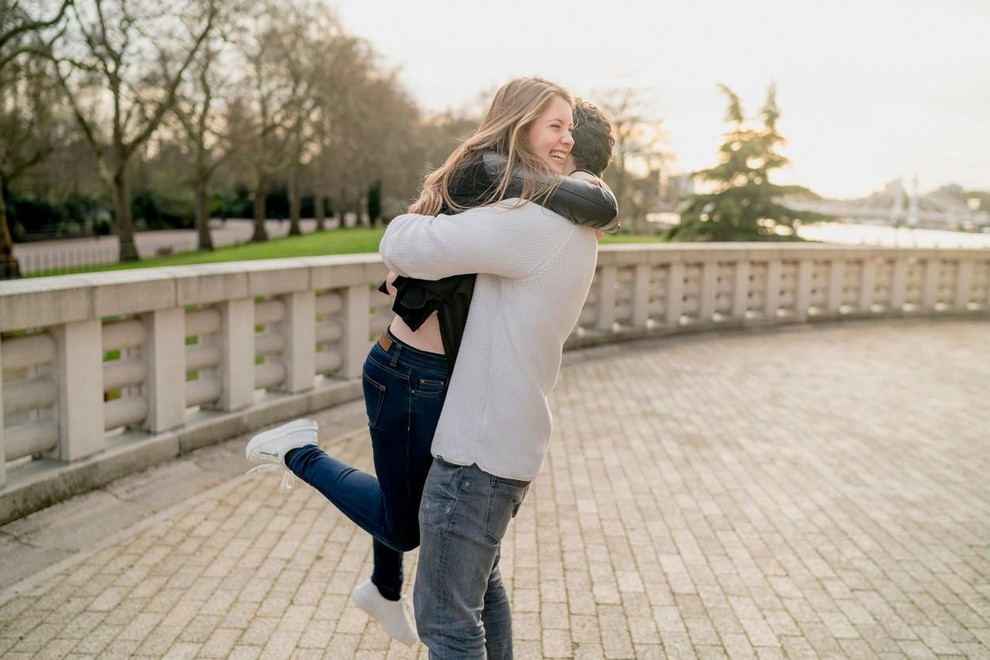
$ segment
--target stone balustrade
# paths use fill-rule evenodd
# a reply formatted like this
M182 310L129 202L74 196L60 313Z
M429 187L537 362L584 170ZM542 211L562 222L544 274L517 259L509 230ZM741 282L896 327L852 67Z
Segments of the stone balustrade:
M360 396L360 371L367 350L391 319L386 298L374 290L386 272L377 255L349 255L112 272L0 283L0 417L0 523L202 446ZM990 251L840 247L814 244L637 245L602 246L591 292L568 347L701 330L855 318L990 314Z

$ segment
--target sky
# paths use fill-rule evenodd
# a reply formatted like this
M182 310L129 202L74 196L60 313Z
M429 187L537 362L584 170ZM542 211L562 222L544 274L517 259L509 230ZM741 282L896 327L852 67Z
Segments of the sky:
M898 177L910 191L916 181L922 193L952 182L970 190L990 190L990 0L833 0L825 3L806 0L680 0L570 0L566 3L536 0L418 0L330 0L348 33L368 39L385 67L396 69L405 88L425 110L465 108L516 75L543 76L592 101L615 88L634 88L652 117L662 120L675 171L690 171L712 166L725 129L726 100L716 86L721 82L740 95L746 115L756 115L774 81L781 115L779 127L788 142L782 150L793 164L774 178L774 182L801 184L828 198L859 198L881 189Z

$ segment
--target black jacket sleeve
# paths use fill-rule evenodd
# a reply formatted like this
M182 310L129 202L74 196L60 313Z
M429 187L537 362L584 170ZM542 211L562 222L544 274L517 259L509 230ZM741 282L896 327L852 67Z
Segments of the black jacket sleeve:
M589 226L610 233L615 233L620 227L616 197L603 181L601 186L579 180L563 177L559 185L547 196L540 196L534 201L577 224ZM494 152L486 152L483 157L486 173L493 182L498 180L508 163L505 157ZM505 198L515 197L521 193L527 174L517 171L510 182ZM530 175L539 177L539 184L543 187L550 188L554 182L552 178L541 175Z

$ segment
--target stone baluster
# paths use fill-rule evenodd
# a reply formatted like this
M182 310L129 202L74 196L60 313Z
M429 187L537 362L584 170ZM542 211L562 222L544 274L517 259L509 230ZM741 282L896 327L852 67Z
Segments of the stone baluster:
M733 297L732 299L731 314L733 318L744 322L749 307L750 291L750 264L747 258L743 255L738 257L734 267Z
M665 321L666 324L674 328L679 326L683 308L685 264L680 261L675 261L670 264L668 280Z
M149 411L146 422L147 429L153 433L159 433L181 427L184 423L185 409L185 314L183 308L175 307L145 314L142 319L146 329L145 357L148 364L148 399Z
M908 259L903 257L894 258L892 276L890 298L890 308L895 313L903 313L907 298L909 263Z
M875 300L876 276L877 259L872 256L867 256L862 259L859 295L857 306L859 313L871 313Z
M929 254L925 261L923 292L922 297L922 307L925 312L935 312L938 300L938 291L941 275L941 258L935 254Z
M286 311L283 326L287 342L283 354L286 365L286 377L284 388L287 392L295 394L313 389L315 376L316 337L315 324L316 319L315 302L315 292L311 290L291 293L283 297Z
M633 303L632 320L633 326L637 328L645 328L648 324L650 312L650 300L651 296L650 285L651 275L652 269L650 263L641 263L635 267L632 305Z
M777 319L780 306L781 295L780 297L781 282L783 269L781 260L778 258L772 258L767 262L766 281L765 280L764 316L766 320L773 321Z
M956 289L954 299L954 307L955 311L960 312L968 311L968 306L971 301L971 295L973 280L973 262L965 257L959 257L956 264Z
M58 377L59 439L57 453L59 458L66 461L76 461L102 451L105 446L104 421L102 345L102 326L99 319L65 323L54 328Z
M342 317L345 325L341 348L343 356L342 376L346 378L355 378L361 376L363 366L370 344L370 289L367 283L348 287L344 292L343 313Z
M4 438L4 408L2 392L3 392L3 371L0 367L0 490L6 486L6 452ZM3 341L0 337L0 366L3 362Z
M612 330L615 316L616 294L616 287L618 271L617 267L613 265L601 267L599 277L598 316L596 329L608 332Z
M807 319L811 305L812 286L815 261L813 257L807 256L799 258L798 265L794 313L797 320L803 321Z
M827 311L829 315L838 316L841 312L844 296L845 280L846 260L842 257L835 257L830 261L827 294Z
M255 360L254 301L249 298L223 301L220 306L222 322L220 337L222 357L219 371L223 385L223 394L221 398L221 408L225 411L239 410L254 404L255 377L254 372Z
M701 280L699 290L699 302L698 321L701 323L712 323L716 307L717 289L718 261L711 259L707 259L702 263L701 274Z

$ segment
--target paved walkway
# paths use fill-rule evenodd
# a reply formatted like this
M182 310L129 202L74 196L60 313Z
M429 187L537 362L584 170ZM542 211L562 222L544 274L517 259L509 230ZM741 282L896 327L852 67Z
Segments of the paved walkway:
M570 353L553 400L556 422L551 455L505 539L502 566L511 591L518 658L749 658L990 657L990 322L869 322L755 334L702 335ZM5 544L0 574L8 576L27 554L63 552L56 562L0 592L0 655L6 658L39 657L426 658L422 644L411 650L393 642L347 599L352 588L369 574L371 542L304 484L283 495L274 475L225 477L243 470L242 438L0 528ZM359 406L325 411L327 448L365 468L370 462L366 432L359 429Z

